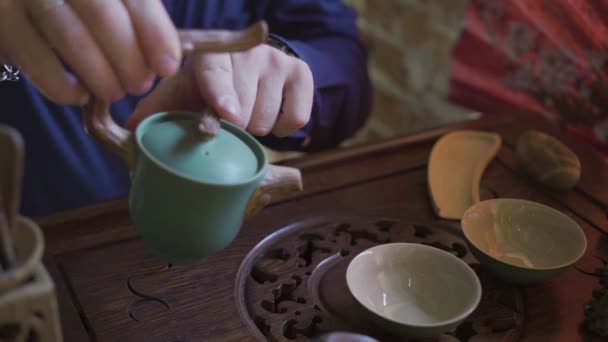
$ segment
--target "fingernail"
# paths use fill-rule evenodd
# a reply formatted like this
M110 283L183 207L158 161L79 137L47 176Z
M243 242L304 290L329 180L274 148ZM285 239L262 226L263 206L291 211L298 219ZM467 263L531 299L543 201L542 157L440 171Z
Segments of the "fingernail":
M223 110L232 116L236 119L240 118L239 117L239 110L238 106L239 106L237 99L233 96L225 96L221 97L218 103L222 110Z
M160 58L159 69L158 71L160 75L164 76L168 76L176 72L179 66L179 64L178 59L170 54L165 54Z

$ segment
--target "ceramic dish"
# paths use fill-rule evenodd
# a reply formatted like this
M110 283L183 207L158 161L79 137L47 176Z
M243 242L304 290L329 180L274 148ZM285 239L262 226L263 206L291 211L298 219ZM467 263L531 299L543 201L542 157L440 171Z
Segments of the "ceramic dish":
M367 309L375 323L381 328L398 336L419 338L439 335L450 331L472 313L479 303L481 296L481 287L479 279L471 268L463 261L451 254L439 249L421 244L403 243L392 243L373 247L358 254L349 264L346 274L347 286L358 303Z
M576 222L566 215L550 207L534 202L517 199L493 199L478 203L467 210L462 219L462 228L471 252L489 271L506 281L517 283L529 283L544 280L560 273L580 259L585 253L587 243L585 234Z
M501 138L499 134L479 131L464 130L450 133L445 135L436 142L431 152L428 167L428 184L433 207L438 216L445 219L459 220L467 209L480 200L479 191L479 184L484 170L498 151L501 145Z

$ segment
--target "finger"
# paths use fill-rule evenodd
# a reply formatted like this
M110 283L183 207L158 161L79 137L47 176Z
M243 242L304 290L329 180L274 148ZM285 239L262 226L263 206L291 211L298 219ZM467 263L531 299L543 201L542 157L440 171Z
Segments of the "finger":
M210 53L208 54L198 54L193 57L192 64L195 76L203 101L213 108L220 117L241 127L246 127L246 119L242 117L239 100L238 96L234 87L232 63L230 54L226 53Z
M240 107L240 115L243 123L240 127L244 129L247 127L251 118L257 94L257 88L259 80L259 74L262 67L251 62L253 60L250 52L239 52L237 53L232 53L231 57L233 68L233 73L234 87L238 96Z
M314 82L312 73L306 63L298 60L286 82L284 88L284 100L282 110L272 132L275 136L284 137L305 126L310 119L312 108L314 89Z
M105 58L98 46L94 43L93 39L74 12L67 4L56 6L40 13L40 1L28 0L26 4L32 20L51 47L55 49L90 91L96 96L106 100L115 100L123 96L123 90L110 65Z
M169 77L165 78L156 86L154 90L138 103L133 113L126 122L126 127L131 130L134 130L140 122L148 116L155 113L167 111L192 111L196 112L201 111L204 107L192 73L184 71Z
M123 88L132 94L141 94L150 89L154 81L154 75L149 68L140 48L137 37L128 12L121 0L71 0L70 4L78 14L91 33L104 55L111 65ZM145 1L146 5L150 1Z
M150 0L146 1L136 0L123 0L126 7L130 15L143 55L146 56L147 62L152 71L162 76L168 76L174 74L178 69L181 58L181 51L179 41L178 33L160 0Z
M283 93L283 85L285 81L278 73L271 72L259 79L256 96L251 118L247 127L248 131L257 136L263 136L267 135L272 131L280 111Z
M65 71L58 58L29 22L25 10L15 2L8 2L2 1L0 7L0 45L4 49L0 53L10 63L19 65L21 71L27 75L28 79L50 99L58 103L69 105L82 105L88 101L88 93L74 76Z

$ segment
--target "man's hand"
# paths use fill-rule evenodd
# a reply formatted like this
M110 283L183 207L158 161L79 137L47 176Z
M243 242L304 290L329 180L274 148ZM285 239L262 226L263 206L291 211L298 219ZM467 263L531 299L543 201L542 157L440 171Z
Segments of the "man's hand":
M181 58L181 54L177 32L160 0L0 0L0 63L17 65L38 88L52 100L61 104L81 105L85 103L91 94L105 100L115 100L123 97L125 93L140 94L148 90L152 85L156 75L165 76L171 75L177 71ZM65 62L75 75L66 72L60 61Z
M129 120L126 126L132 129L147 116L157 112L173 110L192 111L201 111L206 107L210 107L222 118L248 130L252 134L262 136L272 133L282 138L303 127L309 120L312 106L314 86L312 74L306 63L279 50L267 45L261 45L243 52L198 54L188 58L184 67L176 75L163 79L154 91L140 102L135 112Z

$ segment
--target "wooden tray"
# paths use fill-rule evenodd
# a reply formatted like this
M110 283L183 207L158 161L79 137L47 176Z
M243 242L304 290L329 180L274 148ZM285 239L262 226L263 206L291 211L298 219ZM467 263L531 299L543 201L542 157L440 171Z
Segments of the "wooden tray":
M415 242L438 247L460 257L475 269L481 280L483 289L482 301L476 311L453 332L439 338L448 341L467 341L479 338L506 341L518 341L521 335L524 322L524 306L520 288L498 282L482 270L467 248L457 225L438 221L428 222L415 222L399 216L368 215L345 213L318 216L281 228L255 246L245 258L239 269L235 285L237 305L242 318L256 337L261 340L278 341L306 340L327 332L336 331L347 331L365 334L383 341L402 341L403 339L385 334L370 323L348 290L345 279L346 268L351 259L360 252L375 245L391 242Z

